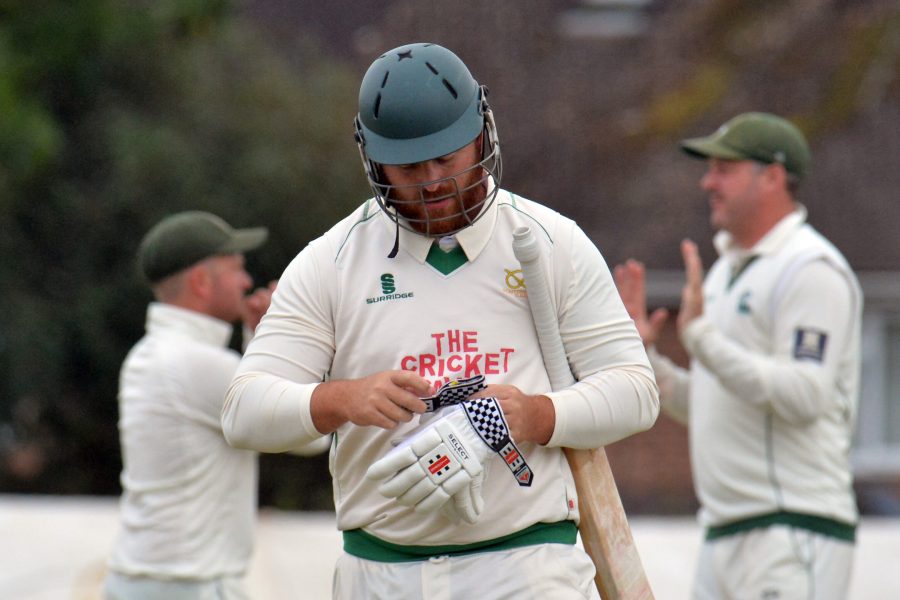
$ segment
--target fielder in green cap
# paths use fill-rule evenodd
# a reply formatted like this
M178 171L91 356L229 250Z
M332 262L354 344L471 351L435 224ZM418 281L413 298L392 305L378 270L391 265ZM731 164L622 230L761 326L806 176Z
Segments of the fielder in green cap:
M154 284L207 258L242 253L256 249L264 243L268 236L268 230L263 227L236 230L218 216L202 211L187 211L164 218L146 234L139 247L138 262L143 274L150 283Z
M208 212L190 211L166 217L149 231L139 246L138 263L156 298L147 308L146 333L127 355L120 372L119 403L119 430L123 462L120 530L110 556L104 599L127 600L138 598L220 598L228 600L247 600L243 579L251 558L257 501L257 453L230 447L222 435L220 417L226 390L241 357L229 347L234 323L242 322L246 342L270 304L273 285L248 294L254 283L245 269L243 253L259 247L268 237L266 228L236 229ZM328 446L325 438L321 447L308 447L305 452L320 452Z
M690 239L681 243L687 278L676 323L679 336L692 361L686 370L657 352L655 346L668 313L662 308L647 314L644 265L632 259L614 269L619 291L645 342L660 388L661 408L688 427L695 488L701 504L699 519L707 531L695 577L693 598L810 598L834 600L846 599L853 560L858 515L848 457L859 394L862 294L856 277L842 254L806 221L807 210L795 197L800 181L809 174L810 150L798 127L776 115L751 111L734 117L709 136L683 140L680 148L690 156L706 160L707 168L699 183L707 195L718 258L705 277L697 247Z
M710 136L688 139L681 142L681 148L690 155L700 158L716 158L735 161L755 161L765 165L775 163L783 165L787 173L798 181L804 177L810 166L810 152L806 139L800 130L788 120L769 113L750 112L738 115L724 124Z

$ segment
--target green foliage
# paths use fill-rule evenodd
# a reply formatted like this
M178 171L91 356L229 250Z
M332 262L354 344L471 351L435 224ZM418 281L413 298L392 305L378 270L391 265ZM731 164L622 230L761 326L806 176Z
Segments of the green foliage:
M48 1L36 3L6 2L0 4L0 243L2 249L0 313L0 455L36 443L43 462L30 472L0 472L0 489L49 492L114 493L118 490L118 442L115 424L118 369L129 347L141 336L148 293L133 268L134 252L143 233L165 214L187 209L211 210L237 226L266 225L272 230L271 242L247 259L260 283L277 277L295 254L367 195L351 133L357 83L343 65L319 61L314 48L299 48L297 60L289 64L269 47L264 36L231 15L228 3L221 0L161 0L151 3L120 3L110 0ZM82 474L59 478L59 472Z
M680 131L698 115L713 108L725 95L733 77L731 70L721 62L715 61L699 65L694 74L679 87L668 91L655 98L649 107L645 128L641 135L655 138L662 137L671 137Z
M900 34L900 13L892 18L873 23L865 23L857 27L850 33L843 59L833 74L824 98L816 113L800 121L807 132L820 133L838 128L852 118L860 108L864 108L866 103L865 90L867 79L872 76L874 70L881 69L890 72L894 67L895 58L893 45Z

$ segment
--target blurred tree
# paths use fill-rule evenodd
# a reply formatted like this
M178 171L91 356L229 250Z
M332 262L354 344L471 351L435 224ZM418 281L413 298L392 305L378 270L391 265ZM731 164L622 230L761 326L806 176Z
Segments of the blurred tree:
M298 38L291 65L270 47L264 34L235 16L224 0L159 0L152 3L91 0L4 1L0 2L0 251L4 257L0 267L0 490L52 493L117 493L119 468L116 397L118 369L128 349L142 335L145 306L151 295L134 271L134 252L143 233L164 214L187 209L211 210L237 226L268 225L273 233L269 243L247 259L260 284L277 277L297 251L367 196L350 130L358 78L344 66L319 58L317 49ZM294 485L330 486L325 465ZM287 497L275 480L270 497Z

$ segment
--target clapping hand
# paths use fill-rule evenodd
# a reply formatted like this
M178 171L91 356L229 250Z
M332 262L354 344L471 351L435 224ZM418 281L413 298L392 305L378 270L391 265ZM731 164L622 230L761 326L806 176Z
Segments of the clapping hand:
M650 347L657 342L665 322L668 317L668 311L664 308L659 308L648 315L646 304L646 273L644 264L634 259L629 259L624 264L616 266L614 270L615 282L628 314L634 321L645 347Z

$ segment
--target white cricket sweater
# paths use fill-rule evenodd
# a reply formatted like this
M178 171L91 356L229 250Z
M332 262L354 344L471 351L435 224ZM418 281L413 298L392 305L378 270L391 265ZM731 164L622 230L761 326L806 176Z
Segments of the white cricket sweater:
M119 425L123 463L120 531L108 562L111 569L120 573L166 579L209 579L224 576L240 576L246 571L251 556L257 504L257 453L230 447L222 435L220 417L226 389L240 360L239 354L227 348L232 332L232 325L196 312L161 303L151 303L147 313L146 334L130 351L120 372Z
M783 511L816 516L851 525L858 521L848 457L858 401L862 296L856 277L839 251L805 222L806 210L802 207L780 221L750 252L741 252L724 232L717 235L716 244L721 254L704 281L704 314L688 326L682 338L692 358L690 376L654 352L650 353L660 386L663 408L670 414L688 422L694 483L701 504L700 521L704 526L719 526L761 515ZM741 273L729 284L734 269L753 257Z
M578 521L578 507L572 477L560 446L593 447L604 445L650 427L658 414L658 392L640 339L619 298L608 268L594 245L573 222L542 206L502 190L482 218L456 235L468 261L446 274L426 261L433 240L401 229L399 253L394 260L386 257L394 242L395 226L371 199L301 252L283 274L269 310L248 347L228 395L223 415L224 432L233 445L274 452L321 436L313 426L308 403L313 390L323 378L352 379L395 368L413 370L437 384L483 372L488 384L514 384L528 394L547 393L556 407L556 429L547 447L526 443L519 445L534 473L534 485L520 488L498 455L489 458L483 490L485 511L477 525L454 525L440 514L421 515L379 495L376 483L363 478L368 466L391 449L391 440L405 435L416 426L418 418L391 431L345 424L337 430L331 460L338 525L343 531L361 528L387 542L409 545L468 544L512 534L539 522ZM551 394L517 261L512 252L512 231L523 224L532 227L539 239L567 353L579 384Z

